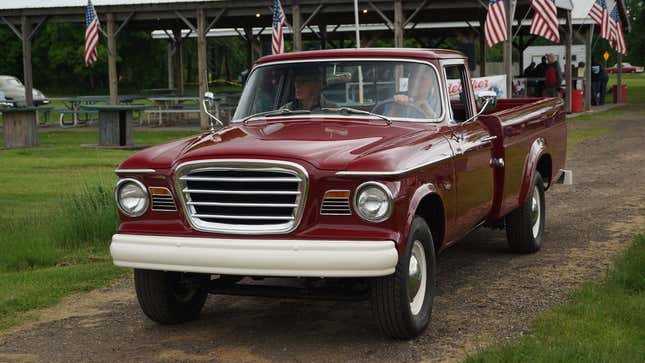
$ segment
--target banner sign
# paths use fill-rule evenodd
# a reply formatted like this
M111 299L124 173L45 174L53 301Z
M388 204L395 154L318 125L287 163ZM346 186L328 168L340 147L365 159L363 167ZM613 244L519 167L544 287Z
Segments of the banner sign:
M508 94L506 88L506 75L497 75L493 76L471 78L471 83L476 96L479 91L490 90L495 92L498 98L508 98ZM447 81L449 94L451 99L458 99L458 96L461 91L461 80L452 79Z

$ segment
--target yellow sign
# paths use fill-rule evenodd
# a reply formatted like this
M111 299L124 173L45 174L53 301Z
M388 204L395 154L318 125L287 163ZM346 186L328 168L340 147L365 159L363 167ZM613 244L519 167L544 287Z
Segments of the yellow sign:
M608 51L606 51L603 53L603 57L606 62L608 60L610 55Z

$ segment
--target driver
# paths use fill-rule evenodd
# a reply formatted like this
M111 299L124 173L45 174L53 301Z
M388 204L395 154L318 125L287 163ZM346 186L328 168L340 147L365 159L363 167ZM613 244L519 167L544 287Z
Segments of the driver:
M283 106L282 109L297 110L310 110L312 111L320 109L320 104L322 84L322 76L320 72L315 69L310 69L306 70L300 70L295 75L295 100L288 103Z
M391 108L387 113L387 116L400 117L408 117L419 118L419 112L411 109L416 109L422 111L425 118L435 118L439 116L440 100L437 90L437 86L431 69L423 69L416 73L416 77L411 77L408 95L398 94L393 97L394 102Z

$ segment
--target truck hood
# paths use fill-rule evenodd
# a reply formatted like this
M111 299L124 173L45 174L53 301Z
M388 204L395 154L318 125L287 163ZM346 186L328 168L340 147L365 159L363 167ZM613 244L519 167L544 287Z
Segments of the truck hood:
M216 158L257 158L305 161L319 169L330 170L347 170L351 164L360 167L373 164L370 160L376 158L379 162L378 169L393 167L382 163L400 165L402 154L415 155L410 148L418 147L434 135L438 127L433 124L406 122L396 122L390 125L381 120L341 120L306 118L308 119L273 119L269 122L261 121L250 122L245 125L237 123L213 133L207 133L146 149L122 163L121 168L169 168L186 161Z

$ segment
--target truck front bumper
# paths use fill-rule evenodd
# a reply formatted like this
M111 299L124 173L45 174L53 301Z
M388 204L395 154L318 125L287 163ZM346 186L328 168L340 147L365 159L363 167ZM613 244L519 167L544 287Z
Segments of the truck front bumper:
M360 277L383 276L393 274L399 257L393 241L321 240L243 239L180 237L124 234L117 234L112 237L110 249L114 264L118 266L155 270L234 275L256 276L311 277Z

